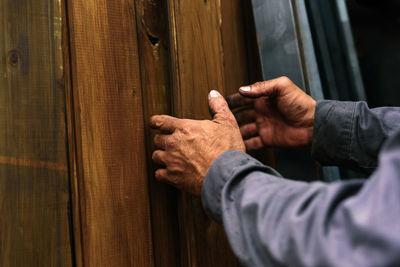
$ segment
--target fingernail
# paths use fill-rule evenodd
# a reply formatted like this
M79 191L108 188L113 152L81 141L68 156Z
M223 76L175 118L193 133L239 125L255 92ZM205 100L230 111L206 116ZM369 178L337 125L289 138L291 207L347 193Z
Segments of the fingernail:
M211 91L210 91L209 95L209 99L212 98L220 97L221 95L218 91L214 90L213 90Z
M243 87L241 87L240 90L244 92L250 92L251 91L251 87L247 86Z

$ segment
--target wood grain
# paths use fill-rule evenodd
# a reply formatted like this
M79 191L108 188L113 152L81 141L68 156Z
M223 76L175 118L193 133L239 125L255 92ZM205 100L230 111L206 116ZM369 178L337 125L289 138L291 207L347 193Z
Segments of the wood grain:
M247 49L247 43L250 41L246 38L245 29L245 25L244 2L241 0L221 0L221 17L222 21L221 28L224 62L224 71L226 94L236 94L240 86L248 85L250 81L249 77L249 73ZM250 64L254 64L252 61Z
M61 39L61 2L54 0L25 1L5 0L0 2L0 266L72 266L73 262L71 233L68 207L70 199L68 177L66 136L63 67Z
M141 0L136 2L138 32L140 63L141 67L142 89L145 126L149 125L149 120L152 115L161 114L171 114L171 90L169 74L169 40L168 15L166 1L156 0ZM179 237L178 222L176 204L176 191L171 187L156 181L154 178L154 174L157 167L152 161L151 156L154 149L153 143L154 131L150 131L150 127L145 127L147 151L150 194L151 204L152 224L153 242L155 262L155 266L168 266L175 267L180 265L179 254Z
M232 3L225 2L226 13L221 11L220 1L206 1L200 0L186 1L170 0L169 13L171 37L171 51L174 95L173 93L174 112L175 116L196 119L209 119L207 95L210 90L215 89L224 94L233 92L233 87L242 85L246 81L247 71L245 57L246 51L237 33L242 31L238 22L231 25L234 29L229 33L227 25L223 26L225 17L227 23L236 19L239 13L234 14L230 12L238 9L239 0ZM179 202L179 214L181 234L181 250L182 266L237 266L238 262L233 255L221 226L207 218L202 209L200 199L183 194ZM237 62L240 66L231 66ZM239 56L232 55L239 52ZM239 77L230 77L236 74Z
M71 67L74 125L77 182L80 212L83 266L154 266L152 243L145 146L140 75L137 40L135 4L133 0L100 0L74 1L67 1L70 35Z
M225 83L223 53L223 49L221 37L221 13L219 1L204 1L199 0L189 1L184 1L170 0L170 23L171 39L172 45L171 50L173 62L174 104L174 114L187 118L198 119L209 118L207 94L211 90L219 90L224 94Z
M64 75L65 96L66 108L66 114L68 155L70 187L70 198L71 208L70 215L72 224L71 231L73 237L73 251L75 267L82 267L84 263L84 259L82 243L82 231L81 214L79 196L79 185L77 164L78 160L77 145L77 140L75 133L81 132L76 127L75 120L74 99L73 95L71 74L72 70L71 65L71 59L70 38L67 1L62 1L62 19L63 43ZM82 177L81 173L79 176Z

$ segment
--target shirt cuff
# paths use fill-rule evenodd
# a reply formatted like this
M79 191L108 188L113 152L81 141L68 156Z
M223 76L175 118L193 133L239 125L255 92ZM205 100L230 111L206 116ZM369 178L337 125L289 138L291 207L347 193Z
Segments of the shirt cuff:
M347 102L328 100L317 101L314 123L314 129L312 143L312 157L325 165L335 165L343 161L348 160L350 154L354 116L356 108L356 102Z
M221 202L222 192L227 183L236 177L243 178L250 172L260 170L281 178L280 174L271 168L266 166L246 153L239 151L230 150L223 153L213 162L204 180L202 188L202 194L201 198L203 207L207 215L214 220L222 224L222 215Z

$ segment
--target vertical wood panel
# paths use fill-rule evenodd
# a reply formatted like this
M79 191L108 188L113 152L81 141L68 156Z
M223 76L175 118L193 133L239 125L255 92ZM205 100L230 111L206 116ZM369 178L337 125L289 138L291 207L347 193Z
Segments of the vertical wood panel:
M230 64L234 64L243 61L244 54L234 58L230 54L234 52L241 53L237 51L237 47L243 47L242 43L237 38L236 34L225 31L225 35L222 35L223 28L228 29L227 25L223 27L220 1L209 1L199 0L187 1L171 0L169 8L171 39L171 51L174 92L173 99L175 116L196 119L209 119L207 95L210 90L215 89L223 93L232 92L232 89L226 87L235 87L246 79L246 65L231 68ZM180 227L181 231L182 261L182 266L237 266L238 262L233 255L221 226L209 220L202 210L200 199L183 194L179 203ZM237 9L233 6L226 1L224 5L231 9ZM227 77L224 75L234 75L235 73L244 78L232 77ZM235 42L236 47L228 48L231 42ZM233 21L234 17L226 17L227 21ZM223 45L223 36L227 42ZM228 54L224 54L224 46Z
M96 0L76 1L68 0L68 8L72 70L71 74L76 145L76 166L80 208L82 248L85 266L153 266L153 259L145 149L144 140L142 101L136 27L135 5L133 0Z
M171 50L173 62L173 78L175 94L174 97L174 114L188 118L199 119L209 118L207 94L209 90L215 89L224 93L225 81L223 64L223 49L221 37L221 19L220 1L208 1L200 0L188 1L170 0L170 9L171 39L172 45Z
M171 114L171 92L169 74L169 36L167 2L160 0L138 0L136 3L139 47L144 108L144 119L147 139L146 143L148 163L152 221L153 245L154 249L155 265L162 267L166 266L175 267L180 266L179 251L179 237L178 222L176 204L176 191L170 186L157 182L154 178L154 174L157 167L152 161L151 156L154 149L153 142L154 132L148 128L150 116L158 114Z
M232 94L237 92L240 86L247 85L249 82L247 49L246 43L250 40L246 40L245 29L245 15L243 11L244 4L242 0L221 0L221 5L222 27L221 29L224 58L224 64L225 86L227 94ZM252 61L250 64L254 64Z
M81 132L76 129L75 121L74 101L72 89L71 69L70 38L67 8L67 1L65 0L62 3L62 19L63 23L62 27L63 35L62 41L63 48L64 70L65 101L66 105L66 114L68 153L68 161L70 185L70 207L71 223L72 225L71 230L71 234L73 237L73 244L74 266L77 267L82 267L84 263L82 247L82 228L80 212L79 191L77 161L77 142L75 132Z
M70 222L68 216L69 192L66 141L64 88L61 37L61 2L53 0L26 1L4 0L0 2L0 266L72 266Z

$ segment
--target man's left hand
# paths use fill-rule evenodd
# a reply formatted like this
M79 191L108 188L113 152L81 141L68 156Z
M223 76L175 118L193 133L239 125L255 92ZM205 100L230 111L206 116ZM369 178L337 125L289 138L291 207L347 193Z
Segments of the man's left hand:
M189 193L199 196L201 195L201 188L205 177L210 167L216 158L225 151L232 150L236 150L245 151L245 146L238 125L225 100L217 91L211 91L209 95L209 105L213 120L203 120L201 121L176 118L164 115L157 115L152 117L150 123L152 128L161 130L161 134L156 135L154 139L154 143L159 150L154 151L152 158L158 164L165 167L157 170L155 176L157 180L171 184L176 187Z

